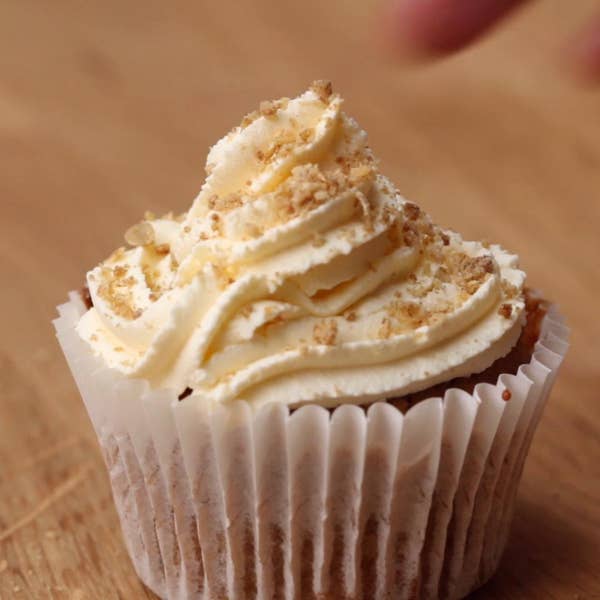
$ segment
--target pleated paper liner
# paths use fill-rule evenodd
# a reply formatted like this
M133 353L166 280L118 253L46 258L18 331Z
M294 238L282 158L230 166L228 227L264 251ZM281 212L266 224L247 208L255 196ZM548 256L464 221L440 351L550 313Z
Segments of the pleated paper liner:
M495 572L507 538L522 468L539 418L567 348L568 331L554 307L547 313L531 360L514 375L502 374L496 385L479 384L472 395L455 389L417 404L405 414L383 401L366 409L346 404L330 412L314 404L291 411L284 405L267 405L255 412L242 400L209 411L196 399L178 402L174 391L151 390L146 382L129 379L103 365L74 329L85 307L74 292L55 322L57 334L88 411L104 453L127 548L140 579L160 597L172 599L346 599L461 598L483 583ZM501 398L505 388L512 392L509 402Z

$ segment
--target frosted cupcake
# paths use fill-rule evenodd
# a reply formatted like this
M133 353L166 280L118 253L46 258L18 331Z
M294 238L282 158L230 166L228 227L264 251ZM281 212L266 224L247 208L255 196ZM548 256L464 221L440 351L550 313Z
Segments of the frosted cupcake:
M567 331L555 309L526 289L516 256L497 246L463 240L460 234L438 227L418 206L405 200L381 173L358 124L341 111L342 101L325 82L317 82L298 98L264 102L208 152L205 184L186 215L147 216L125 234L129 247L119 249L87 275L87 294L73 293L54 324L103 449L128 550L140 578L162 598L459 598L486 581L495 570L507 537L518 483L531 439L566 348Z

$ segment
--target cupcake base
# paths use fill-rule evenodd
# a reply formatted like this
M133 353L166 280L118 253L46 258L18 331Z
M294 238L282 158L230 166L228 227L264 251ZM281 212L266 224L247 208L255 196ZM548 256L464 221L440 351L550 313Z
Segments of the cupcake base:
M461 598L486 581L495 571L506 541L521 473L535 428L566 349L567 330L552 306L543 320L538 341L529 361L512 374L502 373L495 384L479 383L472 393L450 388L442 398L427 398L404 413L390 403L378 402L365 409L343 405L331 412L317 406L305 406L292 412L284 405L267 405L254 413L246 402L235 402L209 412L198 402L178 401L175 392L150 390L145 382L130 380L103 366L73 329L85 308L79 296L73 293L70 302L58 308L61 316L55 323L58 336L91 418L104 453L127 547L139 577L160 597L174 599L290 599ZM502 397L510 389L510 401Z

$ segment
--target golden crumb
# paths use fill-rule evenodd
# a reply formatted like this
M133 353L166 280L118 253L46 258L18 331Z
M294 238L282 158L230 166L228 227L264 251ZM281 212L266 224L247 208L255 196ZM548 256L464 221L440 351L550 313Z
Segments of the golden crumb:
M450 242L450 238L447 234L442 231L441 233L440 231L440 239L441 239L444 246L448 246Z
M414 302L406 301L407 302L394 301L387 308L389 315L399 320L413 320L421 321L422 310L420 305Z
M498 312L498 314L507 319L511 319L510 318L512 314L512 305L509 303L504 303L499 307Z
M293 168L291 174L276 191L273 198L277 223L286 222L299 215L312 211L320 206L329 199L338 195L343 190L347 188L347 183L339 170L323 172L319 165L308 163Z
M222 212L226 212L242 206L243 202L242 196L239 193L233 192L221 197L215 194L211 195L207 202L210 209Z
M170 248L169 244L165 243L163 243L155 246L155 250L158 254L163 255L169 254L170 250Z
M356 321L357 317L356 312L352 311L350 311L345 313L344 312L344 317L347 321L352 322Z
M240 127L243 129L249 126L250 125L260 117L260 112L256 111L252 111L252 112L245 115L241 122Z
M278 108L277 103L273 101L262 101L259 106L259 113L264 117L272 117L276 115Z
M479 280L475 279L476 280L468 280L463 282L462 289L463 289L468 293L466 294L473 295L479 289L480 285L480 284Z
M220 233L221 231L221 220L218 214L213 212L214 213L211 213L209 217L211 230L216 233Z
M435 278L427 282L419 284L415 284L410 287L410 291L411 295L417 298L423 298L429 294L434 289L436 282Z
M155 236L154 230L151 224L146 222L141 222L129 228L125 234L125 241L131 246L143 246L151 244L154 242Z
M311 84L310 88L319 98L324 104L328 103L329 99L333 92L332 87L331 81L325 80L316 80Z
M312 129L304 129L300 131L299 136L301 141L305 143L308 143L314 136L314 130Z
M470 280L474 280L480 282L484 280L487 274L492 274L494 271L494 261L491 256L479 256L463 262L463 274Z
M413 221L418 219L421 213L419 206L411 202L404 202L403 209L404 213L409 220Z
M513 299L519 295L519 289L513 284L503 279L501 283L501 286L504 298L509 299Z
M485 276L485 274L490 274L494 273L495 267L493 258L490 256L481 256L475 258L472 265L473 270L476 276Z
M103 281L98 288L97 292L98 296L108 303L115 314L125 319L132 320L137 319L142 313L140 309L135 309L133 305L134 303L131 289L135 281L132 277L123 278L121 277L116 277L114 270L106 267L102 268Z
M318 344L327 345L334 345L337 337L338 329L337 323L333 318L328 320L323 320L316 323L313 328L313 338Z
M160 277L160 273L157 269L153 269L150 265L143 265L142 268L146 284L151 291L156 292L161 291L161 287L159 281Z
M409 222L405 222L402 227L403 236L403 240L405 245L411 247L417 245L419 238L419 234L416 228L413 223Z
M363 163L355 166L350 166L349 171L348 178L350 185L357 186L371 179L374 175L374 169L369 165Z
M156 214L151 211L145 211L144 214L144 220L149 221L155 220L156 218Z
M510 390L506 389L502 392L502 398L504 401L508 401L512 398L512 394Z
M462 252L446 252L446 264L449 270L449 274L451 279L458 287L469 295L474 294L489 275L494 273L496 269L495 262L491 255L487 255L475 257L470 256Z
M284 129L276 134L269 146L264 150L257 150L256 155L260 161L268 164L272 162L277 158L281 158L290 154L293 150L297 142L297 133L290 129Z
M377 334L377 337L381 339L387 339L393 335L393 328L391 320L387 317L384 317L381 322L381 324Z

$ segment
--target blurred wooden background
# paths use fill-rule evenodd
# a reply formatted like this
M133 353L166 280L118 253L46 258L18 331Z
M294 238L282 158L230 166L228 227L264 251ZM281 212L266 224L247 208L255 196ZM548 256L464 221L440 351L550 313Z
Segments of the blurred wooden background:
M377 47L376 4L369 0L213 2L106 2L5 0L0 3L0 443L0 599L83 599L150 598L135 576L123 546L105 472L88 420L49 324L67 291L82 284L84 272L121 243L123 231L148 209L184 211L201 185L206 149L262 99L298 93L314 78L330 78L347 100L347 109L369 132L373 148L401 190L432 213L437 220L472 237L487 237L519 252L532 283L561 304L573 328L572 348L534 443L521 490L514 531L500 572L476 599L555 600L600 598L600 101L598 93L577 88L555 66L560 43L598 7L594 0L537 2L478 47L440 64L417 69L386 59Z

